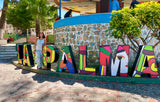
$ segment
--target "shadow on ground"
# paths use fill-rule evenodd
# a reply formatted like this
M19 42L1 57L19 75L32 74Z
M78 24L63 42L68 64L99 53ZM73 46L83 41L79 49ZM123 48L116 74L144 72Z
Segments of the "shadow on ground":
M1 101L2 102L6 102L9 101L7 102L11 101L7 99L13 99L13 97L15 97L17 95L25 93L26 90L30 89L31 86L32 88L32 82L28 81L22 81L18 80L20 81L16 81L10 84L4 86L0 86L3 87L3 93L0 94L1 97L5 97L3 96L8 97Z
M79 83L85 86L85 87L89 87L94 88L94 87L107 89L118 90L124 92L135 94L141 95L143 97L151 97L160 100L160 93L159 89L160 85L155 85L141 84L137 84L121 83L105 82L87 81L83 80L69 79L58 77L51 76L40 74L36 74L32 76L32 78L33 80L39 83L42 83L46 81L51 82L55 82L60 81L67 85L71 85L71 86L75 84L75 83ZM20 93L22 94L26 92L24 91L27 90L31 89L33 82L31 81L21 81L19 80L12 83L8 84L4 86L2 86L4 90L3 89L3 93L0 94L1 97L1 95L6 97L7 96L8 98L3 100L2 102L4 102L8 99L12 98ZM22 74L26 74L31 73L31 72L24 70L23 70L19 68L15 68L15 70L22 70L21 72ZM0 63L6 63L11 64L11 62L9 61L0 61ZM49 97L49 94L47 94L43 96L41 97L43 98ZM35 102L38 102L42 99L38 99L40 100ZM27 97L26 95L25 97Z
M65 84L70 85L74 85L75 83L79 83L84 85L86 87L95 87L107 89L117 90L129 93L138 94L142 96L143 97L148 97L146 96L158 99L160 99L160 91L158 91L160 86L160 85L156 85L140 84L136 84L122 83L106 82L100 82L80 80L70 79L56 77L45 75L40 74L36 74L36 75L32 77L33 79L34 80L38 82L38 83L42 83L46 81L54 82L61 81Z

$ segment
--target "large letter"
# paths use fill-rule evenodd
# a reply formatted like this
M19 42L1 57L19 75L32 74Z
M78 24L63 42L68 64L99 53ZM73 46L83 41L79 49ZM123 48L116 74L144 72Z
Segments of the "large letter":
M111 68L111 75L113 76L117 76L117 74L119 66L120 66L120 76L124 76L127 77L128 75L127 76L128 70L128 66L129 52L129 46L126 45L122 46L119 45L117 51L116 57L114 60L112 57Z
M81 74L88 74L95 75L96 73L96 68L90 67L86 67L87 62L86 58L87 60L87 47L85 46L79 46L79 52L80 60L79 64L80 68L79 67L80 73Z
M17 55L18 59L18 63L21 64L23 64L23 44L17 44L16 47L17 45L17 49L18 55L17 53L18 57Z
M149 45L145 45L147 46L140 46L139 53L137 55L137 59L135 61L133 68L134 69L133 76L136 77L142 77L140 76L144 74L148 74L152 77L150 78L157 78L159 74L158 75L158 71L156 63L155 56L153 48L153 46Z
M102 45L104 46L100 46L100 62L99 75L104 76L108 75L106 74L107 72L107 66L109 69L110 72L111 65L110 61L111 63L110 59L111 61L111 49L109 45Z
M99 75L103 76L106 75L107 67L108 67L110 72L108 73L112 75L110 76L117 76L118 70L119 68L120 70L120 76L125 76L127 77L128 70L128 66L129 52L129 47L128 45L122 46L119 45L117 49L117 53L115 59L112 58L112 54L110 46L106 45L104 46L100 46L100 64Z
M73 73L77 73L77 70L74 58L71 46L65 46L61 48L62 51L60 53L60 57L58 62L57 71L60 72L66 72Z
M29 44L24 44L23 47L23 65L26 65L30 67L30 66L34 66L34 61L32 52L31 45Z
M51 70L51 63L56 62L58 61L59 55L57 47L56 49L54 45L45 45L44 47L43 45L43 49L42 54L43 52L42 56L43 64L42 69L47 70Z

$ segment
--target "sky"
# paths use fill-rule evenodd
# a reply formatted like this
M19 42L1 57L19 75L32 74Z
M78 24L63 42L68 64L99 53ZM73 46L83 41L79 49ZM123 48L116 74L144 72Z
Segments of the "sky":
M0 11L3 7L3 0L0 0Z

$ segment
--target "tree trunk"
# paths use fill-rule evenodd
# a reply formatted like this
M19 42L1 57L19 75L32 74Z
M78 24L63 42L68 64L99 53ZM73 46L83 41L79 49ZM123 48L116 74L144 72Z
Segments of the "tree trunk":
M3 29L0 29L0 40L4 39L3 38Z
M0 39L3 39L3 35L2 30L4 27L5 22L6 18L6 12L8 8L8 4L9 0L4 0L2 12L2 14L0 18Z
M28 34L29 30L30 29L27 29L26 38L26 42L28 42L27 36L30 34Z
M40 25L38 20L38 16L36 19L36 37L38 37L40 32Z

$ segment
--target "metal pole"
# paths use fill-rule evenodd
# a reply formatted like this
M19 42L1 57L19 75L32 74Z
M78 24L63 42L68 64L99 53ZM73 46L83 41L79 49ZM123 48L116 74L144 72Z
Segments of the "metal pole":
M61 0L59 0L59 16L61 19Z

